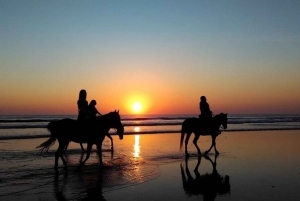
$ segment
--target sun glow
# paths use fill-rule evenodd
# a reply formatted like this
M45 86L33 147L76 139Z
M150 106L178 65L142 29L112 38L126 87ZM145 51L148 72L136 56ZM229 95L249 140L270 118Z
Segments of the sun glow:
M142 107L142 106L140 102L135 102L134 104L133 102L132 108L134 112L139 113L141 111Z
M133 93L127 94L125 98L124 99L124 106L126 106L126 110L125 113L129 114L133 114L138 115L147 113L151 107L151 97L150 97L146 94L142 93L138 93L137 92Z

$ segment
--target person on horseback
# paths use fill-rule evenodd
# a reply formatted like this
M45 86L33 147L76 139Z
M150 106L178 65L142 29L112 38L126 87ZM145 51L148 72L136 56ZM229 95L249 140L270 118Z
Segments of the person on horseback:
M212 118L212 111L210 109L209 105L206 100L206 97L201 95L200 100L199 106L201 114L200 113L199 117L201 121L204 125L207 125L208 122L209 124Z
M87 99L86 101L87 94L86 90L82 89L79 93L79 98L77 102L78 110L78 116L77 120L82 121L86 119L91 117L89 110L88 103ZM80 145L82 152L84 152L86 151L83 147L82 143L80 143ZM66 151L68 146L68 143L64 150Z
M96 116L98 113L101 117L101 113L96 109L98 108L95 107L97 103L96 102L95 100L92 100L89 105L88 107L89 111L89 113L90 113L92 117L96 117Z
M87 94L86 90L82 89L79 93L79 98L77 102L78 110L78 116L77 120L82 120L87 118L90 117L89 109L88 107L88 103L86 99L87 95Z
M201 96L200 99L199 107L200 109L201 115L200 113L200 118L207 119L211 119L212 117L212 110L211 112L210 108L209 104L208 104L205 96Z

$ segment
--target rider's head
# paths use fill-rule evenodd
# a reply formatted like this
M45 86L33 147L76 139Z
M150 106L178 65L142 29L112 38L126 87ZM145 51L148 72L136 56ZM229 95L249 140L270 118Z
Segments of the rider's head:
M201 96L200 99L200 100L205 102L206 101L206 97L205 96Z
M90 105L95 106L97 104L95 100L92 100L90 103Z
M87 95L86 90L82 89L79 94L79 100L85 100Z

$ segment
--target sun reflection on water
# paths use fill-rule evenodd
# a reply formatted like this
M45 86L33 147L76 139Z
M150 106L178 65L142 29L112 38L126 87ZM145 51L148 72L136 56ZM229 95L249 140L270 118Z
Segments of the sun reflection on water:
M134 131L137 132L141 131L140 130L140 127L134 127Z
M133 156L136 158L139 158L140 157L139 153L140 155L140 147L139 143L140 139L140 135L135 135L135 139L134 150Z

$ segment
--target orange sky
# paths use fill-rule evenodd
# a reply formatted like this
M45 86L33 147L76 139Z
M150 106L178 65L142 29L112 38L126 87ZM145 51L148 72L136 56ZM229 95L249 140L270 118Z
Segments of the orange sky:
M33 1L22 2L6 1L1 3L0 24L2 28L0 38L0 115L19 114L77 114L77 100L80 89L86 89L88 101L96 99L99 112L104 113L119 109L121 114L134 114L132 103L139 101L142 106L140 114L199 114L199 97L205 95L214 114L224 112L232 114L300 114L300 67L300 51L299 4L296 0L289 3L279 2L272 4L259 1L255 2L241 2L237 5L233 2L214 3L209 1L176 2L162 1L159 4L153 0L146 5L142 3L107 2L99 1L88 4L81 2L57 2L45 1L37 3Z

